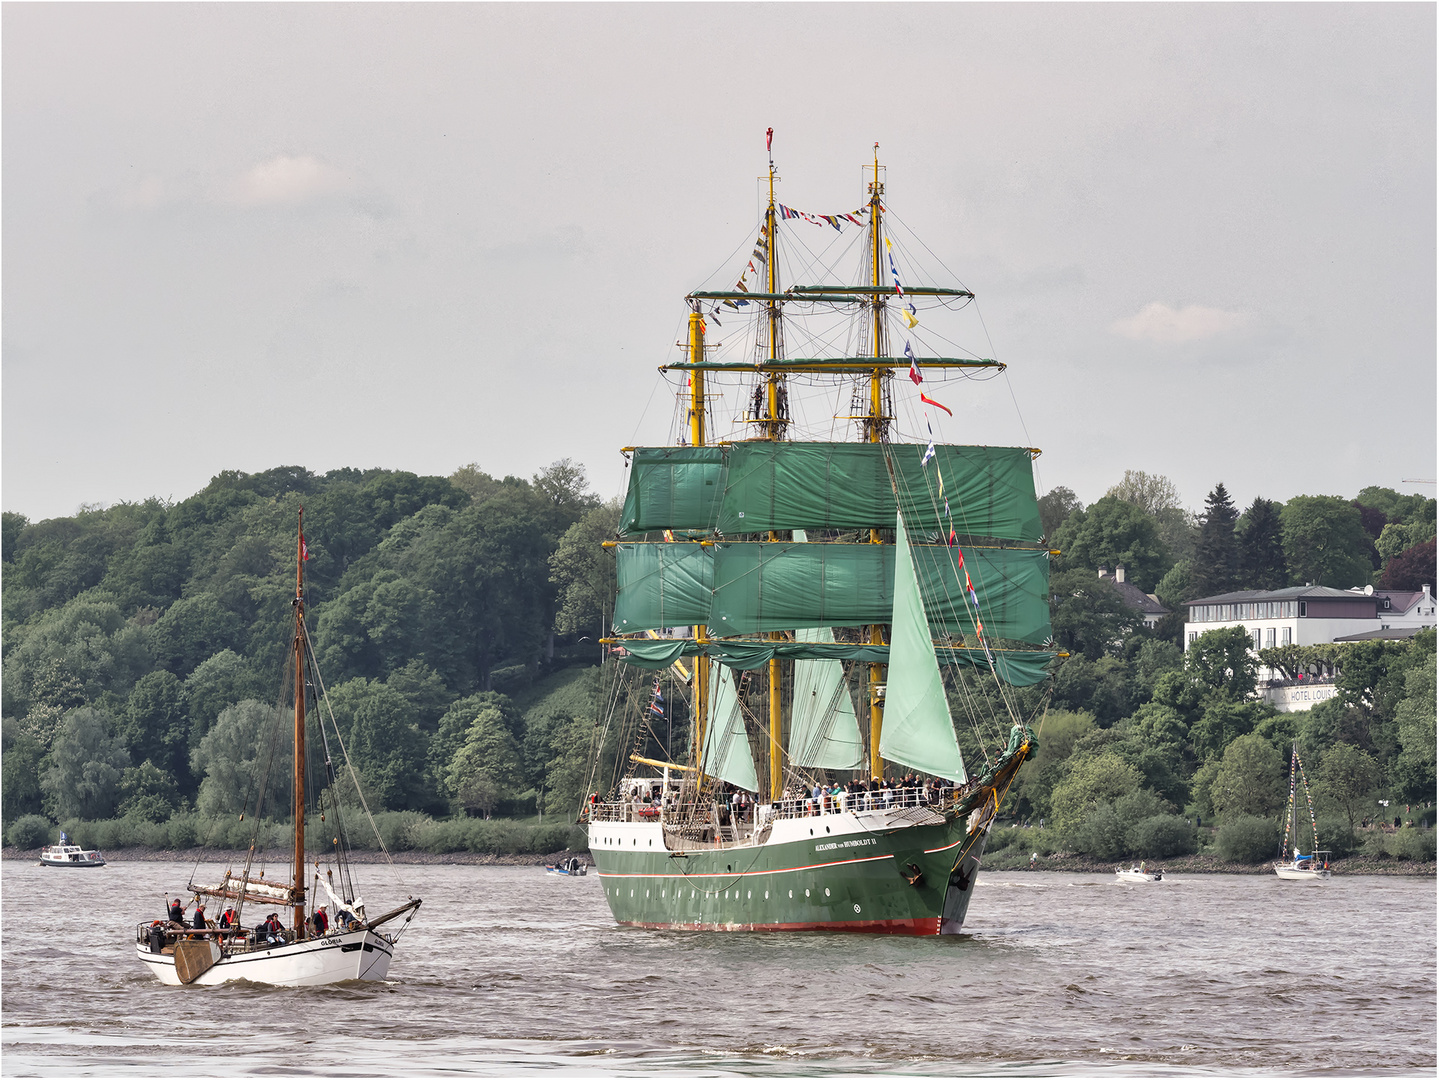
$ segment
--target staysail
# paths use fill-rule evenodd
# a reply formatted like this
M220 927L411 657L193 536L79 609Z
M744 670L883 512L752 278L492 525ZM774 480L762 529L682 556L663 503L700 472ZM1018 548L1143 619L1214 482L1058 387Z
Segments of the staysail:
M795 661L791 731L788 748L791 765L802 767L847 770L860 768L863 757L862 739L842 664L835 659L808 659ZM798 629L795 634L797 642L834 644L833 630L826 628ZM800 543L808 540L803 530L795 530L794 539Z
M702 756L702 771L747 791L758 792L759 785L732 673L727 668L719 667L710 676L709 722L706 728Z
M968 779L955 733L912 558L902 513L896 519L895 591L891 646L880 747L883 758L964 784Z

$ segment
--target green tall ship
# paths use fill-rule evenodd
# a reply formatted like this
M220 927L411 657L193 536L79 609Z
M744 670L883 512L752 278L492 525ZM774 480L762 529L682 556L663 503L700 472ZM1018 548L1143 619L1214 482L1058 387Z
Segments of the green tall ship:
M1036 739L1010 688L1040 683L1054 657L1048 611L1049 559L1035 497L1031 448L947 444L933 437L947 387L1004 370L992 358L928 356L929 324L973 303L968 289L915 283L907 248L891 233L877 144L863 207L844 214L811 214L778 203L773 156L766 176L768 196L754 248L733 288L691 292L683 359L660 369L676 381L676 445L628 448L630 481L613 550L618 586L608 646L619 662L654 672L614 678L616 692L594 758L619 760L602 797L598 775L584 813L592 854L613 915L623 925L704 930L831 930L922 935L960 932L989 830ZM849 281L785 285L780 275L834 274L847 255L861 264ZM962 718L971 761L963 755L951 705Z

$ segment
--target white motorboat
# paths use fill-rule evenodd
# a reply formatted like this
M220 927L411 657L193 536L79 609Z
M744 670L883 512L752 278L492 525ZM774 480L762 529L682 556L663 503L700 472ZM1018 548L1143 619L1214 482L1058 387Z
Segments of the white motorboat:
M39 861L42 866L73 868L86 868L104 866L107 862L98 850L86 850L79 846L70 843L67 834L62 831L59 843L45 847L41 851Z
M1127 869L1120 867L1116 868L1116 880L1120 882L1130 882L1137 883L1154 882L1162 880L1162 871L1156 870L1151 871L1145 869L1145 862Z

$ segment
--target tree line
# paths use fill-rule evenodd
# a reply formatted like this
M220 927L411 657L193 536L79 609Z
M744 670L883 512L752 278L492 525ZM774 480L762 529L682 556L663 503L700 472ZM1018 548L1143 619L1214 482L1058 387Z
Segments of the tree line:
M224 472L186 501L125 504L39 522L3 515L3 787L0 808L8 838L39 836L59 822L128 821L130 833L185 843L228 842L243 799L283 773L260 734L273 719L289 632L297 510L305 506L309 624L330 704L370 804L393 831L391 846L517 844L483 820L542 813L568 821L584 792L599 703L616 689L647 697L651 675L596 667L614 584L614 559L599 546L615 532L619 508L592 495L580 468L562 460L530 478L494 478L471 464L444 478L384 470ZM1182 652L1182 601L1239 588L1271 588L1295 582L1404 588L1433 581L1434 500L1368 487L1355 499L1299 495L1282 504L1260 498L1239 514L1220 483L1199 514L1183 509L1169 480L1133 470L1091 507L1058 487L1039 500L1047 538L1056 549L1050 600L1056 642L1071 654L1046 682L1016 694L1024 710L1047 713L1037 761L1023 769L1011 806L1021 819L1047 821L1069 846L1108 853L1198 844L1195 821L1275 820L1274 786L1296 738L1326 801L1353 837L1367 815L1342 813L1381 793L1416 804L1434 799L1434 637L1357 645L1323 661L1340 668L1339 696L1305 713L1281 715L1254 697L1253 663L1243 631L1213 631ZM1094 571L1117 565L1175 612L1152 631ZM970 761L983 754L972 733L960 732ZM1363 787L1359 803L1340 793Z

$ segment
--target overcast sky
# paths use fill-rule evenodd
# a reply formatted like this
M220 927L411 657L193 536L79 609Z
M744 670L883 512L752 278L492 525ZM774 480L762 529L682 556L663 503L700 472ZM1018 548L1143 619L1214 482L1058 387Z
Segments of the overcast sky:
M971 388L945 440L1040 445L1039 491L1063 483L1090 503L1130 467L1170 476L1193 508L1222 480L1239 503L1302 493L1351 496L1368 483L1434 494L1403 479L1435 477L1435 7L1431 5L528 5L10 4L3 13L3 508L39 520L95 503L190 496L222 469L386 467L443 475L470 461L492 474L528 476L560 457L581 461L602 496L619 492L623 445L669 440L671 412L656 367L673 358L688 289L738 274L753 236L766 128L773 126L782 202L821 213L862 204L862 169L879 141L893 210L977 296L987 338L966 343L1011 365L1006 378Z

